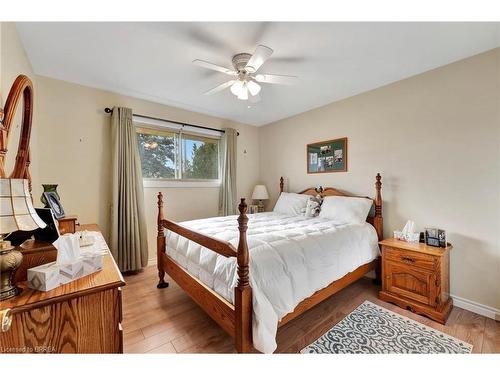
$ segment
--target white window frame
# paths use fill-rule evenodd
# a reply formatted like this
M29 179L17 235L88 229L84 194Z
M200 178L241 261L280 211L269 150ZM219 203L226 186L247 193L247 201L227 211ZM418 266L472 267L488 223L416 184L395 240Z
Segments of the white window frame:
M198 129L194 127L184 126L166 121L147 119L137 116L133 116L133 123L136 128L148 128L168 132L173 132L177 134L176 141L176 155L175 160L176 168L175 170L176 178L172 179L158 178L143 178L143 188L217 188L221 186L220 151L220 132L213 130ZM178 174L182 175L183 164L182 159L183 144L182 139L182 134L197 136L216 139L219 145L218 175L219 179L185 179L177 178ZM180 157L179 166L177 164Z

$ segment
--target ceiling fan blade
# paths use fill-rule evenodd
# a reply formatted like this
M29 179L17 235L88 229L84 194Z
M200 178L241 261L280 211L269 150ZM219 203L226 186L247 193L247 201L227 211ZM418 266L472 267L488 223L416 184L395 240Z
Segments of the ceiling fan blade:
M258 82L264 83L279 84L291 85L295 84L299 80L297 76L282 75L270 74L257 74L254 79Z
M214 88L204 93L204 95L211 95L219 92L231 86L235 81L236 80L231 80L217 86Z
M258 94L254 96L250 95L249 96L249 101L252 103L257 103L261 101L261 97L260 94Z
M250 73L255 73L270 56L272 55L273 51L271 48L261 45L259 45L250 59L245 66L245 70Z
M235 76L237 75L237 72L228 68L217 65L203 60L198 60L198 59L193 61L194 64L199 66L202 67L220 72L224 73L228 75Z

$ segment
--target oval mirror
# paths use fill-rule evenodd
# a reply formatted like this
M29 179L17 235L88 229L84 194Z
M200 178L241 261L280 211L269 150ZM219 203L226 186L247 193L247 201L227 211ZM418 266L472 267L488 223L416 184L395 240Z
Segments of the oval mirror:
M30 157L29 146L32 122L33 106L33 86L31 81L26 75L19 75L14 82L8 95L5 105L2 122L0 125L0 178L24 178L29 180L31 189L31 180L29 172ZM12 172L9 174L6 170L6 159L9 142L9 136L12 130L12 126L16 111L22 97L23 100L21 128L19 134L19 142Z

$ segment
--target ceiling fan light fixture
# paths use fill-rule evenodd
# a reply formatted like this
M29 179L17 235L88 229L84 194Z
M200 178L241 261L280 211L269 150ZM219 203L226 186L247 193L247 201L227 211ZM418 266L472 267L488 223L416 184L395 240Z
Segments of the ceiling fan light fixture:
M249 91L252 96L254 96L258 95L262 87L255 82L250 80L250 81L247 82L247 86Z
M248 100L248 88L245 82L243 85L242 91L241 89L239 96L238 94L238 99L243 100Z
M244 89L244 85L242 81L238 80L234 82L230 89L232 93L236 96L239 96Z
M294 76L263 73L257 74L262 65L270 58L273 53L272 49L263 45L258 45L253 54L245 53L239 53L233 56L232 61L233 69L229 69L223 66L215 64L202 60L194 60L193 63L201 67L223 73L233 77L231 79L203 93L206 95L212 95L220 92L228 88L240 100L248 100L253 103L257 103L261 100L260 93L262 88L262 84L275 84L290 85L295 83L298 77Z

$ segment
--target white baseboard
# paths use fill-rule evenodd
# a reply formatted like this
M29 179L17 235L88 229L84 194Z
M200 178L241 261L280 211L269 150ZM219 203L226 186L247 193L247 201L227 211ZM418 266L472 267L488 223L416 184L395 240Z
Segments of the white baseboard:
M156 266L157 264L157 258L155 257L153 258L148 259L148 263L147 266Z
M500 321L500 310L495 308L478 303L464 298L453 295L450 296L453 298L454 306L455 306L475 313L495 320Z

